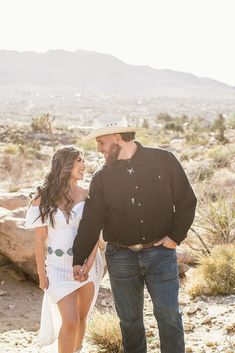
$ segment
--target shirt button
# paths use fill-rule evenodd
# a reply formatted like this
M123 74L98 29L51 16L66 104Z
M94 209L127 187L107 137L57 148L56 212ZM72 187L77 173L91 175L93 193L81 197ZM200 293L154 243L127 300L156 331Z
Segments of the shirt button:
M141 204L141 203L139 203L138 205L140 208Z
M138 189L138 186L135 186L135 189Z
M139 221L142 223L145 221L141 220Z
M142 240L145 240L147 238L143 237L142 236Z

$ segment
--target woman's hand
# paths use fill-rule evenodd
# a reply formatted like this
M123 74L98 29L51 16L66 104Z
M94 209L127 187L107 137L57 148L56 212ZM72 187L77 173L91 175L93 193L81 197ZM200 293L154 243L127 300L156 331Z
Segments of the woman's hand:
M43 291L47 289L49 285L49 280L46 274L42 274L44 275L40 275L39 278L39 288L43 290Z
M94 257L93 259L89 259L89 257L85 264L84 269L84 275L88 275L90 270L91 270L92 267L94 263Z

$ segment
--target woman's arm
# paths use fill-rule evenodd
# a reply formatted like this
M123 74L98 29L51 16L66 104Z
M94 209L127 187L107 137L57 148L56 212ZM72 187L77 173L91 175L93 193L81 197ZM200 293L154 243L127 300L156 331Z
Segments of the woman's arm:
M45 260L46 241L47 239L47 226L43 226L35 228L35 236L34 243L36 262L37 266L37 270L39 277L39 287L43 290L48 288L49 283L48 278L46 273ZM40 198L33 200L32 205L35 206L39 206L40 202Z
M42 227L35 228L35 254L37 267L37 271L39 276L39 287L43 290L48 288L49 283L48 278L46 273L45 260L46 238L47 240L47 227L46 226Z

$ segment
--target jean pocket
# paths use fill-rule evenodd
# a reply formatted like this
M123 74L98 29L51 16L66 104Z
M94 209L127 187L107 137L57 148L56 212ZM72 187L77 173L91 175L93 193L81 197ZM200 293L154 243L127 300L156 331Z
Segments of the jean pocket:
M171 248L166 246L162 244L161 243L160 247L165 250L166 249L167 250L174 251L177 249L175 248Z
M112 255L116 253L118 249L118 246L115 244L109 242L106 244L105 253L105 254L109 256L110 255Z

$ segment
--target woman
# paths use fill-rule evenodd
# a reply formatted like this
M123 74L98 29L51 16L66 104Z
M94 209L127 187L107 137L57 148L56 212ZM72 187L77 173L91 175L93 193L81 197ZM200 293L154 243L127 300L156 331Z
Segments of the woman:
M38 188L38 192L26 214L26 228L35 228L35 250L40 289L45 291L42 308L41 323L39 339L41 347L54 343L58 337L58 353L67 353L80 352L82 348L82 343L85 332L87 315L94 305L98 292L99 285L103 272L101 255L97 243L86 263L89 274L83 283L73 280L72 261L73 263L72 246L82 215L85 200L87 196L87 190L77 185L77 180L82 180L85 166L82 154L77 148L68 146L58 149L52 157L51 167L44 180L43 186ZM47 247L46 262L45 257L46 241Z

